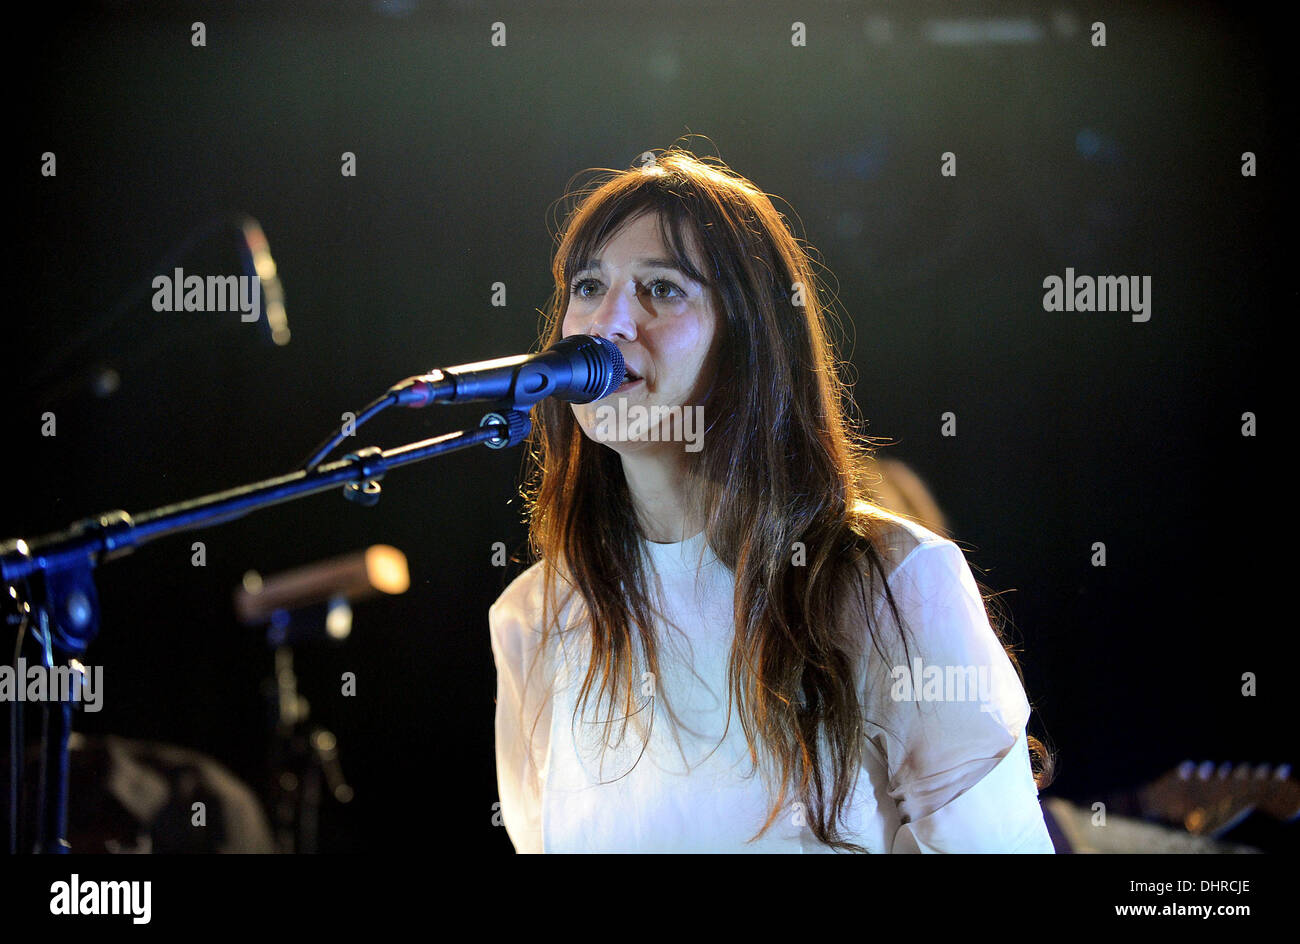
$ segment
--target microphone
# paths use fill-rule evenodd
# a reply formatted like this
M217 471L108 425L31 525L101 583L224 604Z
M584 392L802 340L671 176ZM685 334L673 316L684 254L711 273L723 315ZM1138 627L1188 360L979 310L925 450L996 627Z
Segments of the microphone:
M238 223L241 240L239 249L244 270L247 275L258 278L264 301L263 307L271 340L279 347L289 343L290 335L284 303L284 294L275 263L270 253L268 242L258 221L251 217L245 217Z
M292 624L288 617L299 611L313 611L328 603L330 614L348 614L338 608L340 603L354 603L381 594L400 594L409 589L410 581L406 557L400 550L388 545L374 545L365 550L306 565L280 574L264 578L255 571L245 573L241 586L234 594L235 610L241 623L246 625L281 624L287 629ZM340 615L331 615L324 626L333 638L345 637L350 623L340 623Z
M396 405L419 408L437 402L510 401L515 410L526 409L550 395L572 403L586 403L603 398L620 386L625 380L624 358L616 345L607 339L584 335L574 335L560 340L542 352L508 357L434 370L402 381L390 388L387 395L396 397Z

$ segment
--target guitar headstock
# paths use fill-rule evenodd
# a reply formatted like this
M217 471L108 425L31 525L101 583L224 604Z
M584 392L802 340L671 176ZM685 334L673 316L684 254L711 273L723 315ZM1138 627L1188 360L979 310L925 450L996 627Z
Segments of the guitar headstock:
M1188 759L1138 791L1138 799L1144 816L1178 824L1194 835L1217 836L1229 830L1254 810L1282 821L1288 821L1300 816L1300 782L1292 778L1291 764L1260 765L1203 762L1198 764Z

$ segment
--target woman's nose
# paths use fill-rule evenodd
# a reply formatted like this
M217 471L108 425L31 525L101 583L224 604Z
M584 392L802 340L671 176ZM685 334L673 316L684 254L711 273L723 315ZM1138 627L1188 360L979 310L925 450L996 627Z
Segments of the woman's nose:
M589 335L611 339L634 340L636 336L637 286L633 283L629 283L621 288L608 291L601 303L592 314L588 327Z

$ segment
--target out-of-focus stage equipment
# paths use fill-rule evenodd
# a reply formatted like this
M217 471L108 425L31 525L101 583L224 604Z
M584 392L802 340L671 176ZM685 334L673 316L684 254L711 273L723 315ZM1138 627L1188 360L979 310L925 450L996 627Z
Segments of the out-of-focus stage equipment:
M1291 765L1283 764L1276 766L1203 762L1199 764L1187 760L1137 792L1138 809L1142 816L1181 826L1193 835L1217 837L1227 834L1254 812L1278 821L1289 822L1300 818L1300 783L1293 778Z
M270 805L275 820L276 848L281 853L316 853L321 801L324 789L338 803L349 803L353 794L343 775L335 734L318 725L310 724L310 704L299 694L294 665L294 646L343 641L352 632L352 604L380 594L401 594L410 587L407 559L399 550L387 545L374 545L368 549L265 578L251 570L234 593L235 612L245 625L266 626L266 638L274 657L274 675L265 685L271 729L270 772Z
M238 226L242 239L240 246L240 254L246 276L257 276L262 294L262 311L265 315L268 333L273 343L279 346L285 346L290 340L283 290L276 265L270 253L268 241L258 221L248 216L238 219Z
M284 639L290 634L292 617L322 605L327 605L324 624L331 638L340 639L347 636L351 618L344 622L344 613L348 603L357 602L381 594L399 595L409 588L410 581L407 561L402 552L388 545L374 545L364 551L345 555L264 578L251 570L234 593L235 612L241 622L249 626L269 624ZM309 635L317 629L318 622L314 618L307 628ZM328 613L339 613L331 620Z
M532 429L528 409L545 396L562 395L573 402L591 402L618 388L624 380L624 361L616 346L607 340L580 335L567 338L541 353L472 364L413 377L394 386L318 449L303 470L134 515L118 510L84 519L62 532L38 538L0 541L0 582L5 588L0 605L7 607L6 621L17 626L19 653L30 629L44 665L79 668L79 660L99 631L99 607L93 568L161 537L232 521L262 508L342 486L345 497L368 507L381 498L380 481L390 469L482 443L497 449L519 445ZM390 405L422 406L433 403L495 398L494 409L474 427L390 449L363 448L329 464L318 465L364 421ZM44 702L36 851L67 852L68 745L74 701ZM21 793L21 764L14 760L10 786L11 835L17 835L17 798ZM12 712L11 739L22 730L19 712Z
M207 219L187 234L171 251L131 284L121 296L66 343L56 348L40 363L33 366L31 384L47 401L92 392L102 398L116 391L123 380L116 367L126 370L134 364L112 366L87 360L85 355L134 312L138 312L155 293L153 282L157 276L172 276L175 268L202 260L205 254L218 249L223 256L237 256L242 275L257 281L260 297L259 311L264 315L267 336L275 346L286 346L290 339L283 287L263 229L257 219L245 214L220 214Z
M241 853L271 853L276 851L267 817L255 792L215 759L196 751L178 746L110 736L87 736L74 732L69 739L71 778L76 787L76 801L69 808L69 839L78 852L118 854ZM32 757L28 767L37 767L40 759Z
M1300 815L1300 783L1291 777L1291 765L1212 764L1186 761L1136 791L1114 792L1088 809L1060 798L1044 798L1043 805L1058 853L1255 853L1268 850L1239 840L1237 827L1253 815L1275 824L1295 821Z

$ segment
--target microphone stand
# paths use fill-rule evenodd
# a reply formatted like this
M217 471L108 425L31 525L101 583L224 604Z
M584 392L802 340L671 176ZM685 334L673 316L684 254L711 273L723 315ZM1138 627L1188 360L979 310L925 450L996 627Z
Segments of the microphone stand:
M0 582L6 586L5 601L15 603L24 618L34 612L46 669L69 662L75 675L82 668L77 661L99 632L99 602L92 571L98 564L126 555L142 544L170 535L240 519L253 511L343 485L344 496L365 506L374 506L381 496L380 481L388 470L482 443L497 449L519 445L532 429L529 415L507 404L483 417L479 426L389 449L364 448L338 461L137 514L114 510L76 523L65 531L30 541L19 538L0 543ZM70 689L69 700L44 705L36 851L65 854L71 850L67 838L68 743L75 697ZM16 820L10 825L16 835L20 826Z
M274 675L263 684L271 725L268 796L273 819L277 852L314 854L317 850L321 802L324 789L338 804L350 803L354 792L346 782L339 759L336 736L326 728L310 722L310 704L299 694L294 666L295 644L332 636L327 625L339 608L346 612L350 635L351 612L346 596L340 595L326 603L291 609L278 609L272 614L265 639L273 654Z

